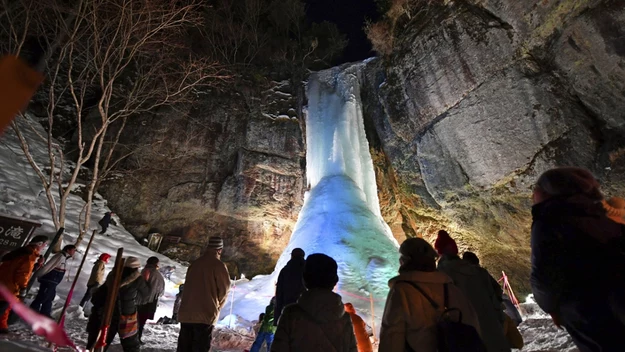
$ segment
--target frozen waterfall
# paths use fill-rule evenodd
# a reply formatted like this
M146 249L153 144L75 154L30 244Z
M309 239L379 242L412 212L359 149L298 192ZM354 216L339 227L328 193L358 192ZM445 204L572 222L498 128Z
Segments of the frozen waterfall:
M336 289L343 297L344 302L351 302L369 322L370 294L374 297L376 320L381 317L388 290L387 281L397 274L399 264L398 259L397 244L388 226L381 217L374 170L364 127L360 95L359 75L362 64L334 68L312 74L307 85L308 105L306 121L308 191L288 246L281 256L272 275L254 279L241 289L247 295L235 298L236 314L252 320L264 307L273 293L275 281L280 270L289 261L291 250L298 247L305 250L306 254L323 253L333 257L339 265L339 283ZM258 307L251 311L254 299L258 302Z

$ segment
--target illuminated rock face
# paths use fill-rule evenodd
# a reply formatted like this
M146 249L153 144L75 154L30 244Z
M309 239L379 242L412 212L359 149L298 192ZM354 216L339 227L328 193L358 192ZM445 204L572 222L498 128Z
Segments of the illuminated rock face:
M361 89L364 115L370 140L375 140L375 157L382 211L396 237L420 235L430 238L441 226L455 232L461 248L477 251L493 274L510 271L518 288L528 293L531 186L540 173L555 166L574 165L590 168L599 178L607 195L622 195L625 191L625 94L625 46L615 38L622 37L625 23L625 3L609 1L561 1L478 0L459 2L432 2L429 9L420 12L405 26L397 27L393 53L366 66Z

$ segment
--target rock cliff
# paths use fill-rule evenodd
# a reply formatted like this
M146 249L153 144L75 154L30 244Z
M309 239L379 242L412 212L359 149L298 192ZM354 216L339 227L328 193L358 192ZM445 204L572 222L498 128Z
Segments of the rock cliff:
M493 274L503 270L511 273L520 290L528 293L531 189L538 174L554 166L575 165L591 169L601 180L607 194L623 194L625 99L625 1L474 0L468 1L422 2L397 22L391 53L369 63L363 96L369 136L378 159L378 184L384 212L397 237L420 235L431 237L438 228L447 228L456 233L461 247L477 251Z

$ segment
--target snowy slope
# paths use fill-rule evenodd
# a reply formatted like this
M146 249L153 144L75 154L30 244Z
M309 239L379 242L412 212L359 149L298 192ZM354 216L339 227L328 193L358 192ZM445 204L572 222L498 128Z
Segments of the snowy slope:
M12 130L8 129L0 138L0 213L39 220L43 225L35 233L53 236L55 232L46 197L39 179L32 169L19 146L19 141ZM186 268L162 255L151 251L137 242L122 226L111 226L107 233L110 237L97 234L78 280L71 305L77 305L85 292L86 284L93 264L100 254L108 253L115 257L118 248L124 247L124 256L137 256L143 263L150 256L160 257L161 266L176 265L177 271L172 276L172 281L167 283L166 292L160 303L156 318L166 315L170 317L177 290L177 285L184 280ZM48 162L46 143L36 134L45 135L44 129L36 122L26 123L25 119L19 118L18 120L25 136L29 141L32 154L42 169L48 166ZM63 244L73 244L78 232L78 217L85 203L79 196L71 195L68 202L66 226L66 233ZM78 249L78 253L70 263L65 279L58 287L55 307L62 305L67 295L76 272L88 241L89 234ZM98 221L108 211L112 211L106 206L106 202L98 195L94 203L91 219L92 228L96 230ZM79 312L75 312L68 321L69 329L74 326L83 331L86 321ZM114 262L112 258L106 268L107 272L112 269ZM35 284L31 292L36 292L38 284ZM74 337L84 338L70 331ZM161 343L154 341L155 346Z

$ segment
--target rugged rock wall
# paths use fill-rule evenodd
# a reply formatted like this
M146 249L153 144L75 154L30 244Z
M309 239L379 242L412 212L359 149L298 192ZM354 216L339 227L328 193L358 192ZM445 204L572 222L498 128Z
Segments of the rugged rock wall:
M493 274L501 270L510 271L521 291L528 292L531 186L542 171L557 165L577 165L591 169L603 182L606 194L624 193L625 95L625 1L537 0L473 0L463 1L429 2L399 22L392 55L369 63L363 98L371 143L377 156L379 190L384 212L397 237L420 235L431 236L441 227L455 231L462 248L476 250Z
M164 111L155 116L132 120L132 124L126 128L122 142L132 150L131 156L123 163L121 172L103 185L103 192L128 229L140 240L152 232L181 237L178 244L162 243L161 251L179 260L192 260L200 254L211 235L223 236L226 244L223 259L228 263L233 274L244 273L248 275L270 272L287 243L303 200L305 152L296 99L288 82L274 83L265 89L244 87L228 92L209 92L188 111Z

